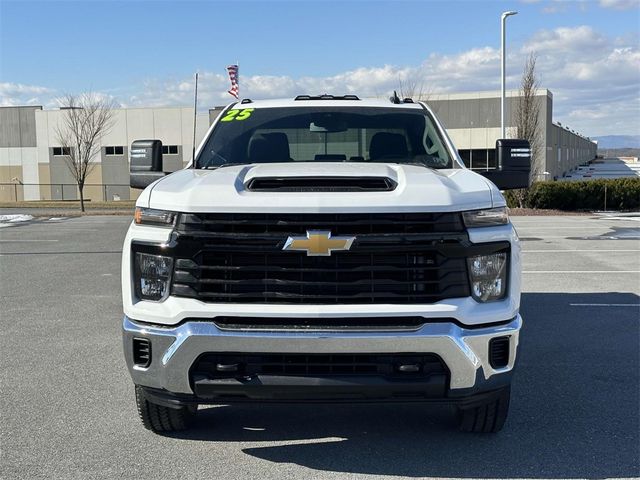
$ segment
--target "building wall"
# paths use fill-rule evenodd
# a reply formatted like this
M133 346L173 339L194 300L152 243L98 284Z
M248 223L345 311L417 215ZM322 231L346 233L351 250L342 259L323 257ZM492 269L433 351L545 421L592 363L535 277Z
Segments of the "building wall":
M4 107L0 108L0 148L15 147L36 147L35 119L35 111L43 108L39 106L32 107L30 106L22 106L20 107Z
M226 107L224 106L217 106L209 110L209 125L211 125Z
M93 160L95 165L87 179L85 190L85 198L95 201L121 199L119 200L136 199L140 191L129 188L128 152L132 141L140 139L160 139L165 146L176 146L177 153L163 155L165 171L170 172L180 169L191 159L193 140L193 108L135 108L114 110L114 127L101 139L99 152ZM72 176L63 157L53 155L54 147L59 146L56 130L63 120L64 110L41 110L35 114L36 154L33 166L40 179L40 187L35 198L69 200L78 198L78 191ZM209 126L207 113L196 116L196 142L200 142ZM122 154L107 156L106 147L122 147ZM3 193L0 185L0 199ZM5 180L2 176L0 183Z
M48 148L49 159L48 163L49 167L50 177L46 183L50 183L51 195L51 200L76 200L78 197L76 183L64 156L55 156L53 147ZM92 197L87 196L88 199Z
M129 147L123 146L123 154L107 154L105 146L101 148L101 175L102 173L101 183L105 183L102 194L105 199L109 201L116 200L129 200L129 176L128 153Z
M494 93L479 92L472 94L451 94L433 95L426 98L426 102L448 130L457 129L477 129L500 128L501 123L500 114L500 97ZM512 118L512 111L514 114L517 103L514 92L508 92L505 103L505 122L507 126L513 125Z
M470 168L482 170L496 167L495 158L495 142L501 137L500 118L500 99L499 92L476 92L474 93L431 95L425 100L443 123L466 164ZM560 177L578 166L595 158L596 144L575 132L568 131L560 135L555 131L558 127L553 122L553 95L549 90L540 89L536 98L539 108L540 142L540 154L535 169L538 173L537 180L551 179ZM505 129L507 138L516 138L515 116L519 100L519 91L507 91L506 95L505 108ZM558 148L564 149L560 162L558 159ZM565 148L572 152L567 156Z
M10 201L23 200L24 197L22 185L18 182L11 179L20 178L22 171L22 166L1 164L0 167L0 201Z
M16 200L16 193L19 199L34 200L39 199L39 172L37 162L37 145L35 111L41 111L42 107L36 106L27 106L23 107L0 107L0 201ZM16 188L13 184L18 184L21 188Z
M597 153L597 144L586 138L569 130L561 125L553 124L551 128L550 140L547 148L551 151L548 156L547 171L554 175L550 178L561 177L576 168L575 167L595 158Z

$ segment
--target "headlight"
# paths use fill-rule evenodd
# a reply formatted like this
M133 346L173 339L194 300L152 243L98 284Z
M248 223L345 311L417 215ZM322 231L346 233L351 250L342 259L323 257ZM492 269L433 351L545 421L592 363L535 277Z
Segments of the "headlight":
M496 208L463 212L463 219L466 227L480 227L502 225L509 223L509 219L506 207L499 207Z
M135 255L134 278L136 295L141 299L146 300L160 301L166 299L169 293L170 283L173 265L173 258L165 256L155 255L137 252Z
M506 283L508 259L508 252L497 253L472 257L467 260L473 298L479 302L485 302L497 300L503 298L506 292Z
M177 213L175 212L144 208L136 207L134 215L134 220L136 224L148 225L163 226L169 227L173 226L177 217Z

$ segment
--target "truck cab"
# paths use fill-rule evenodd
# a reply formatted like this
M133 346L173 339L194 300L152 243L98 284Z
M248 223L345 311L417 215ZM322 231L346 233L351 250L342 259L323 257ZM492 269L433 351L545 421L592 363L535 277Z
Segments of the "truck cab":
M157 140L135 141L131 149L131 185L144 189L137 201L135 215L124 242L122 261L123 329L124 354L134 385L139 414L145 428L160 433L186 428L197 419L197 405L243 402L421 402L454 405L462 431L498 432L506 421L520 329L520 246L500 189L528 186L529 152L527 141L498 140L499 169L482 175L466 168L441 123L425 103L394 97L389 101L359 99L355 96L305 95L291 99L235 102L223 110L208 131L189 166L167 176L162 171L161 143Z

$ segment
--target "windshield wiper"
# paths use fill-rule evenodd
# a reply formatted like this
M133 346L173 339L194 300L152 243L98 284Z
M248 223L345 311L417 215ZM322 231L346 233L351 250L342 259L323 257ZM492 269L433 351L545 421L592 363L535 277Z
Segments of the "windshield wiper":
M210 169L218 169L220 168L234 166L249 165L249 163L235 162L230 162L228 163L212 165L208 165L204 167L201 168L206 170Z
M438 168L429 165L422 162L393 162L399 165L406 165L419 166L431 169L436 169Z
M201 168L206 170L209 169L216 169L218 168L230 166L247 165L247 163L243 162L231 162L226 158L218 153L213 153L213 157L217 157L225 163L215 164L209 163Z
M423 166L423 167L435 170L443 168L447 166L442 164L442 159L437 156L426 154L422 154L414 156L414 160L406 162L393 162L395 163L407 165ZM438 165L434 165L431 161L435 161ZM416 160L415 158L419 158L422 160Z

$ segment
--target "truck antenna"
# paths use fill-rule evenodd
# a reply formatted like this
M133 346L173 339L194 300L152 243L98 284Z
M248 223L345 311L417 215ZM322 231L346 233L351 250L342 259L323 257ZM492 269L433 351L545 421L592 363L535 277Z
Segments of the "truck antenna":
M198 81L198 71L195 74L195 83L194 106L194 110L193 133L192 157L192 168L195 168L195 160L196 138L196 131L197 109L197 103Z

